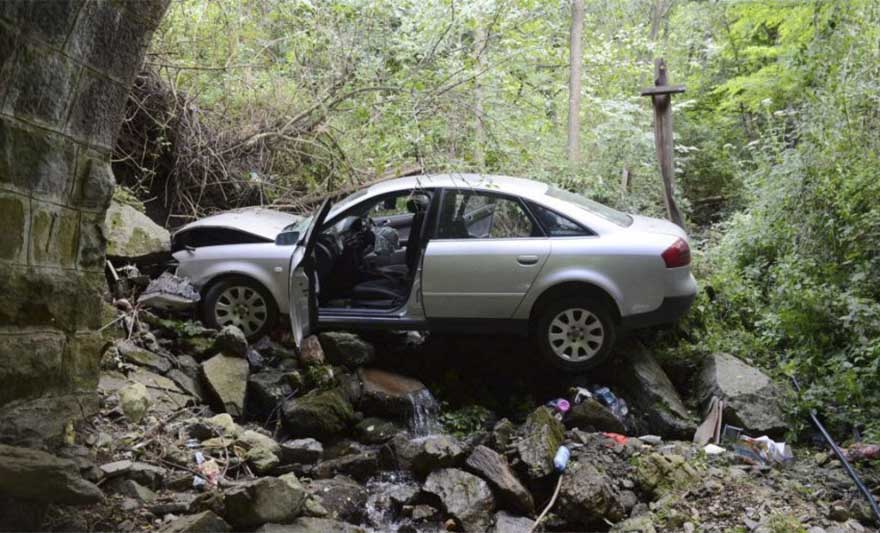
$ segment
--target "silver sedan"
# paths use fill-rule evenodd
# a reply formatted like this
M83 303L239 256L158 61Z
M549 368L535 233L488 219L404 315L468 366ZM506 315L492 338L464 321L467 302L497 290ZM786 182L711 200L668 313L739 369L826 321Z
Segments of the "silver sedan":
M667 221L622 213L582 196L539 182L517 178L468 174L446 174L403 178L373 184L338 202L325 201L313 215L280 230L273 245L285 264L265 264L273 272L247 285L278 313L288 313L295 342L317 329L365 329L496 332L530 335L545 360L557 368L578 373L600 363L609 354L619 330L672 322L688 310L698 289L691 273L687 236L681 228ZM233 250L211 262L214 271L242 277L255 260L243 250ZM196 256L200 250L178 251L179 274L187 275L204 288L212 286L207 266L194 267L186 255ZM222 310L240 322L254 316L246 297L237 307ZM258 333L263 334L267 322L253 323ZM219 312L216 305L207 314Z

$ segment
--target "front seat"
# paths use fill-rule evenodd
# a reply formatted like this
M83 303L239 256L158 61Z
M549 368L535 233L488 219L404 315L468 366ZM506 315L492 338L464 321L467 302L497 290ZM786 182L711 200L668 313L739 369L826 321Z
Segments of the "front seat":
M392 305L399 302L407 296L409 281L416 271L423 241L423 229L425 217L429 200L427 196L419 194L408 200L407 205L408 209L413 215L406 247L405 264L382 266L376 271L382 277L357 284L352 290L352 299L362 301L373 301L380 305Z

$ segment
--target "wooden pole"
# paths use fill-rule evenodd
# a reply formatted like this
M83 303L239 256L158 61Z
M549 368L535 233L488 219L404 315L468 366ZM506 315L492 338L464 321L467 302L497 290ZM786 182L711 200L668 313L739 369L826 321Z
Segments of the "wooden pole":
M654 87L641 91L643 96L651 96L653 102L654 116L655 147L663 181L665 202L669 219L684 229L684 222L683 217L675 201L674 194L673 136L671 94L684 92L684 86L667 86L667 68L664 60L660 58L655 61L655 83Z

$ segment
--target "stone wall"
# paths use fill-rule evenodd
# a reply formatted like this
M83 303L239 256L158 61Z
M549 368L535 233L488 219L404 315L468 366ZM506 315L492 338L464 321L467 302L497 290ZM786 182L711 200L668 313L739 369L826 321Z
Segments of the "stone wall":
M79 409L90 396L80 397L75 393L95 390L101 345L99 334L105 240L103 222L114 184L109 158L121 122L127 93L141 65L146 47L170 0L3 0L0 4L0 436L9 441L9 424L38 426L27 419ZM45 432L56 433L59 425L41 420Z

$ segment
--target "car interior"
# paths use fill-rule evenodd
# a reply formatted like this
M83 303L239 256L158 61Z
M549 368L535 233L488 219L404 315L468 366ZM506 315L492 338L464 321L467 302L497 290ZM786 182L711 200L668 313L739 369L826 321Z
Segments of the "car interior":
M431 191L402 191L382 197L363 206L357 206L324 229L317 238L315 249L316 273L318 280L319 306L324 307L343 308L393 309L402 305L408 299L414 277L417 271L423 243L425 217L430 203Z

